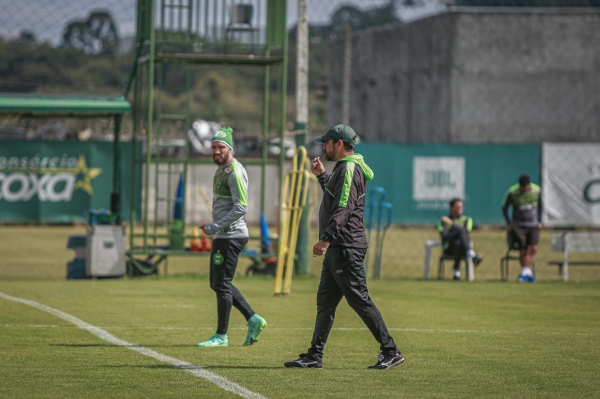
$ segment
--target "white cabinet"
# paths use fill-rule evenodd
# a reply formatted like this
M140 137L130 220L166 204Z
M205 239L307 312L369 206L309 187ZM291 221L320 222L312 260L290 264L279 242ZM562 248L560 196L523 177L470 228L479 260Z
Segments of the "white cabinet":
M94 225L88 227L86 250L86 277L116 277L126 275L126 261L125 242L126 244L125 230L123 226L109 225Z

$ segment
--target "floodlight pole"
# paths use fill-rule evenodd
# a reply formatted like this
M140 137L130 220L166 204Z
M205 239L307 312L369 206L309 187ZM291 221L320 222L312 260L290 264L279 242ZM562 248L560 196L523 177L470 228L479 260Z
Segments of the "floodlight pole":
M307 10L308 0L298 0L298 5L297 44L296 94L296 121L295 125L296 137L296 145L306 147L307 141L308 101L308 55L309 51L308 42L308 38L309 34L308 29ZM309 207L305 205L300 221L297 240L295 270L296 275L308 275L308 270L309 260L308 225L309 215L307 214Z
M308 31L307 8L308 0L298 0L298 13L297 36L297 59L296 82L296 122L295 131L305 131L307 126L308 116L308 57L309 53L308 40L309 33Z

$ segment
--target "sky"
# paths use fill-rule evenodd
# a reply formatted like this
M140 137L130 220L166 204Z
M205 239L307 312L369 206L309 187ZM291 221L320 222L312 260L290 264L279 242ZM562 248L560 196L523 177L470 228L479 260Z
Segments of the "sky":
M135 33L136 0L0 0L0 34L4 37L17 37L22 30L29 30L34 32L39 39L57 44L61 41L64 28L69 22L77 20L85 21L92 10L108 9L115 20L121 38L132 37ZM308 0L308 8L309 20L310 24L324 25L328 24L333 13L342 5L353 5L360 9L380 7L388 3L388 0ZM420 0L429 4L409 8L400 6L396 8L398 16L406 20L429 13L433 10L440 9L437 0ZM297 0L288 0L288 26L295 26L297 19ZM246 2L251 0L234 0L238 2ZM179 2L179 0L164 0L169 1ZM260 20L264 20L264 12ZM267 0L252 0L264 2Z

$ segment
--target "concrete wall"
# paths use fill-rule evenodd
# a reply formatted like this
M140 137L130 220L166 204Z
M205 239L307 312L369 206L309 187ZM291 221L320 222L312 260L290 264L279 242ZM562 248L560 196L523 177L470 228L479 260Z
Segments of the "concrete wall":
M600 130L600 14L491 14L455 14L456 34L454 45L452 83L453 87L451 136L455 142L510 142L571 141L597 141Z
M392 142L425 142L429 139L445 135L448 115L447 111L450 66L449 59L450 30L453 26L448 23L449 15L440 15L410 24L396 24L353 34L353 51L351 73L350 125L354 127L360 137L371 141ZM329 125L341 123L344 39L331 42L330 51Z
M350 112L350 123L363 140L408 143L448 142L453 143L521 143L547 141L599 141L600 131L600 13L596 11L572 11L514 10L489 10L474 12L453 11L407 24L396 24L354 34ZM329 123L334 124L341 121L343 55L344 41L338 40L330 43L330 72Z

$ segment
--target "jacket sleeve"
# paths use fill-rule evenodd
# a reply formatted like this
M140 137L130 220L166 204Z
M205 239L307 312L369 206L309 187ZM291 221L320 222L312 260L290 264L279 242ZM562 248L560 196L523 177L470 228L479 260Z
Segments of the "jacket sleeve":
M242 218L247 212L248 208L247 203L248 181L244 173L237 171L230 173L227 179L232 196L233 206L229 212L224 217L217 221L215 221L211 224L207 224L205 228L206 233L210 235L227 228L233 223Z
M333 239L338 238L340 233L345 227L348 222L350 216L356 205L358 197L358 192L355 180L359 177L354 168L359 168L355 164L346 162L345 164L341 165L337 168L333 177L335 184L335 188L333 193L333 210L329 220L328 225L324 233L329 237Z
M508 225L509 224L512 223L508 214L508 209L512 204L512 195L509 194L503 203L503 205L502 209L504 217Z
M317 175L317 179L323 191L325 191L325 185L328 181L331 175L330 173L325 172L318 176Z
M448 226L447 224L440 220L440 221L438 224L438 230L442 239L442 241L446 241L447 240L450 233L450 230L452 226Z

